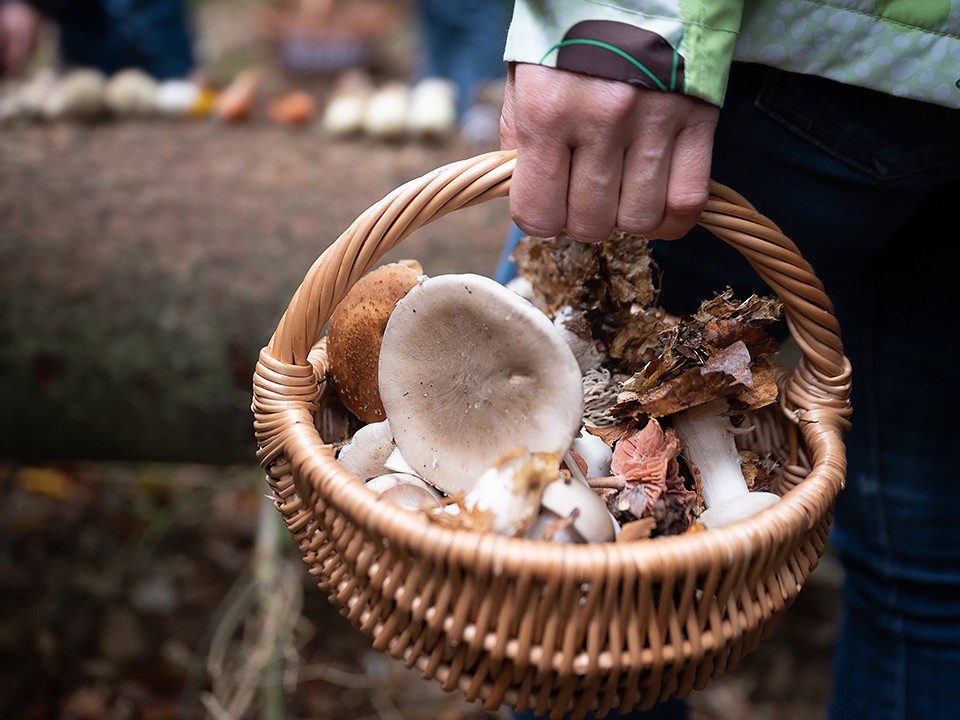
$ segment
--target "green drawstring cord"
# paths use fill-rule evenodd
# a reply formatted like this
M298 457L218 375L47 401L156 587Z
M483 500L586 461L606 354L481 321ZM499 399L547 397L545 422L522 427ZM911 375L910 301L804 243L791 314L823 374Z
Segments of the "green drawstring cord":
M540 59L539 64L543 64L547 57L553 52L567 46L576 45L588 45L603 48L619 55L634 65L653 81L660 90L673 92L677 90L676 83L676 78L679 61L679 53L673 49L673 63L669 88L661 81L645 66L635 58L616 46L601 41L589 39L569 39L556 44L549 49ZM957 85L960 86L960 80Z

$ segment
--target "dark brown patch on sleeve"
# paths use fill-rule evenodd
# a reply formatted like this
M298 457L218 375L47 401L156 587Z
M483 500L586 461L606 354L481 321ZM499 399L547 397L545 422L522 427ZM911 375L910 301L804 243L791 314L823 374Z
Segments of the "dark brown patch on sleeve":
M661 35L626 23L603 20L591 20L578 23L569 29L557 49L557 68L623 81L653 89L678 92L683 89L684 71L683 57Z

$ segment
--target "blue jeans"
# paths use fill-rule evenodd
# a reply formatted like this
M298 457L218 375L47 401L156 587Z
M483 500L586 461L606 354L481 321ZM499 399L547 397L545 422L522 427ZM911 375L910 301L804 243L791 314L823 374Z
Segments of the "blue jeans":
M160 80L186 77L194 68L195 61L189 15L185 0L49 0L41 5L58 25L61 59L65 65L95 68L109 74L131 67L139 68Z
M821 79L745 65L734 67L715 142L712 176L745 196L799 245L833 300L853 369L853 428L846 438L849 466L846 488L839 499L831 540L844 566L843 609L835 651L831 719L908 720L912 718L960 719L960 701L956 689L960 671L960 474L952 456L960 383L949 374L960 352L953 307L958 277L950 260L960 239L952 203L960 200L960 112L882 95ZM767 289L739 254L699 227L679 242L655 242L654 254L664 273L661 304L676 312L692 311L700 300L729 285L740 294ZM511 273L504 262L498 270L501 281Z

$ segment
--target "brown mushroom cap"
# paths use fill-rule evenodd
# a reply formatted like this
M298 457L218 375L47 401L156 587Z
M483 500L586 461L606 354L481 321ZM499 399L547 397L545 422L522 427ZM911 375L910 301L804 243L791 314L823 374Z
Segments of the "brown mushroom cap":
M350 290L331 315L327 333L328 372L344 406L365 422L377 422L386 418L378 387L378 363L383 334L388 320L396 304L418 281L422 274L422 268L415 262L403 261L378 267L360 279Z
M526 301L489 278L468 274L438 276L424 280L399 302L386 327L380 358L380 393L401 454L422 477L447 493L467 492L484 471L509 449L521 446L532 452L566 452L580 428L583 403L580 368L570 349L547 316Z

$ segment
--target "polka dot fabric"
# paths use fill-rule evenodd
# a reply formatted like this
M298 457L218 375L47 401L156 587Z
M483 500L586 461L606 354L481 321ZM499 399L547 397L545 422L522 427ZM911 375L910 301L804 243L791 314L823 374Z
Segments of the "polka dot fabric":
M960 36L945 34L944 28L960 28L960 5L943 7L941 27L921 28L914 16L891 0L858 2L853 0L828 5L810 0L777 0L773 2L747 3L734 54L734 59L774 66L789 71L819 75L841 82L872 88L886 93L960 108Z

